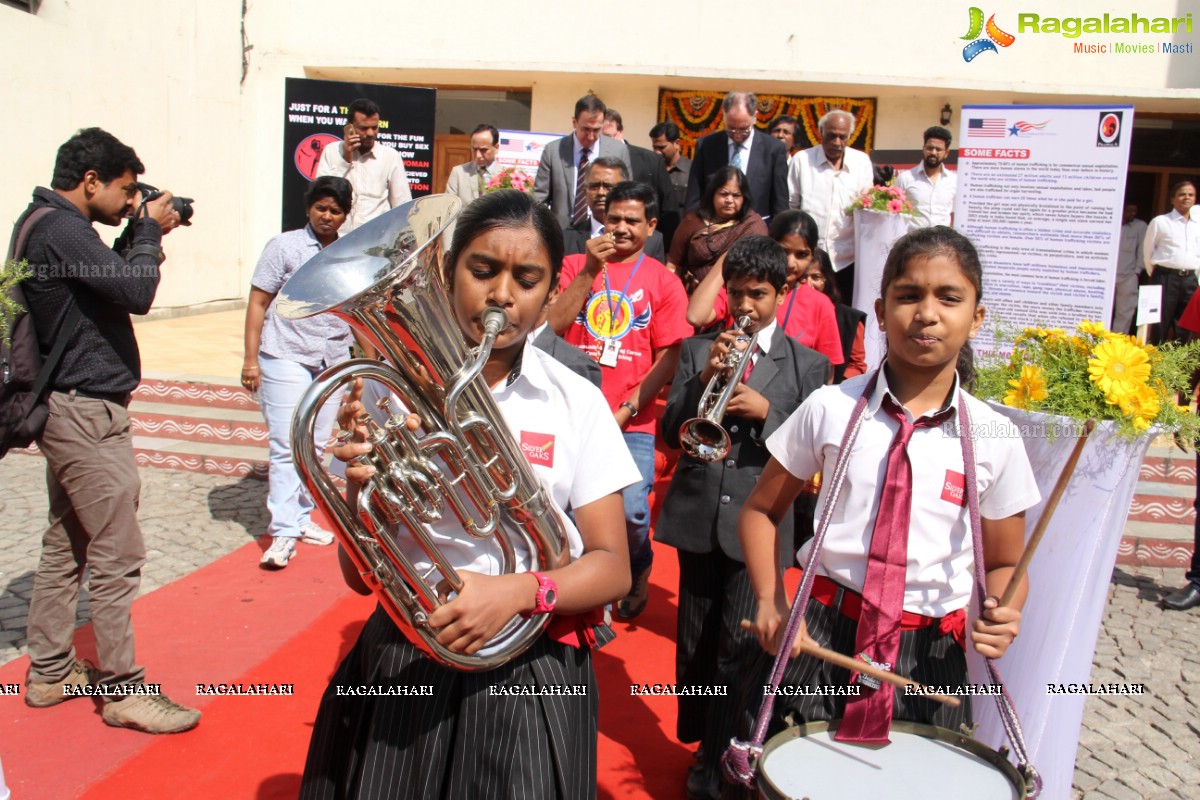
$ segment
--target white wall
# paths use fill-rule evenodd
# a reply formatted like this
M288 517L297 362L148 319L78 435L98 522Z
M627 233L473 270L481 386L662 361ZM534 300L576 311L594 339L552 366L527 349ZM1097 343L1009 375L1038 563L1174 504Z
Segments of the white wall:
M7 225L26 207L33 186L49 186L57 148L79 128L99 125L133 147L147 168L144 181L196 199L194 225L171 233L164 243L168 256L155 307L179 306L245 294L230 266L238 261L240 147L240 0L90 0L86 2L44 0L37 15L0 5L0 52L4 52L3 89L3 132L7 147L4 182L0 182L0 219ZM119 230L102 228L101 233L111 240Z

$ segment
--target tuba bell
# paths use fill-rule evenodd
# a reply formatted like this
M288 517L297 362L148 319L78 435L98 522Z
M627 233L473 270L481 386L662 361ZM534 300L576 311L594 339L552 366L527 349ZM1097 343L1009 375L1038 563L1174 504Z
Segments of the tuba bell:
M293 456L298 470L320 508L334 524L337 539L401 632L433 661L463 671L481 671L502 665L527 649L549 624L549 615L513 618L475 655L455 653L437 642L427 616L444 603L439 594L462 590L462 580L427 528L450 513L470 538L494 541L503 573L516 570L515 542L520 541L542 571L558 568L570 560L565 528L546 491L514 441L481 373L498 332L509 324L502 309L484 315L485 339L473 353L460 332L442 280L444 242L462 205L451 195L432 195L401 205L334 242L299 268L284 285L276 298L276 312L288 320L330 312L367 337L389 363L355 358L320 373L297 405L291 428ZM387 417L382 425L365 418L373 451L367 457L377 472L361 489L354 508L343 497L315 455L314 429L319 409L357 379L380 383L421 419L418 434L407 430L404 410L394 413L386 399L379 402ZM433 567L422 573L413 562L414 547Z
M749 365L756 346L758 335L757 331L753 336L739 335L735 343L746 343L744 348L731 347L726 356L721 369L710 379L698 404L697 416L685 421L680 428L679 436L681 447L691 457L704 462L713 462L723 459L729 452L731 444L730 436L721 424L728 404ZM750 316L741 316L733 327L742 332L750 322Z

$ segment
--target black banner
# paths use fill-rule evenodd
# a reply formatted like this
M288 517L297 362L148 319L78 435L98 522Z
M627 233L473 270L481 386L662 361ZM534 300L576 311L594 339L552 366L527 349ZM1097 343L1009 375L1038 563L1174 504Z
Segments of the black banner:
M282 221L281 230L297 229L306 223L303 197L315 175L322 149L326 146L340 146L349 104L357 98L368 98L379 104L381 111L377 144L391 147L403 157L413 197L430 194L435 118L435 90L426 88L286 78L285 107Z

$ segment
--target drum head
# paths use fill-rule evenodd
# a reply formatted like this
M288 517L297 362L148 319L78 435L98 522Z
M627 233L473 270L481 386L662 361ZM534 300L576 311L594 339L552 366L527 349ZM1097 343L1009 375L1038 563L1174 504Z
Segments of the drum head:
M759 766L758 784L761 796L769 800L860 800L865 797L886 797L890 800L927 800L931 797L968 795L974 800L1018 800L1025 797L1024 784L1018 772L1006 759L973 739L933 726L904 722L892 722L889 745L855 745L834 741L837 723L814 722L786 730L767 741Z

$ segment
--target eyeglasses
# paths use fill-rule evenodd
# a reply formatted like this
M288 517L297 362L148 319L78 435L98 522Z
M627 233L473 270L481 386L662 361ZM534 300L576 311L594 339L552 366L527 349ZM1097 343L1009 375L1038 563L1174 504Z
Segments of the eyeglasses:
M741 127L726 127L727 132L731 133L740 134L746 134L750 132L755 127L752 125Z
M589 182L585 185L588 190L597 191L601 190L610 191L615 188L616 184L601 182Z

